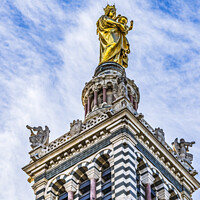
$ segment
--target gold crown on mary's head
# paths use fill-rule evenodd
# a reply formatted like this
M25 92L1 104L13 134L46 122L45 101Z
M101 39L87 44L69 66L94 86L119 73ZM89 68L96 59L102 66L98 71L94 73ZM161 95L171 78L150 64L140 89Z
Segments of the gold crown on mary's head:
M111 9L114 9L116 11L115 5L111 5L107 4L108 5L104 8L105 14L106 15L108 15Z

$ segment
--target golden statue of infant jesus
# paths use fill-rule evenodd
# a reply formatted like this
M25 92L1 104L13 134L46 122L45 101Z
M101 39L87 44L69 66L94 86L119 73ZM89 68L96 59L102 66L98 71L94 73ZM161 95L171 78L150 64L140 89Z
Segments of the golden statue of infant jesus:
M120 28L122 32L123 32L124 36L128 34L129 31L133 29L133 20L130 21L130 27L128 27L127 22L128 24L128 20L127 17L123 16L122 16L119 14L116 18L115 20L123 26L121 27ZM125 59L126 56L128 55L125 55L130 53L130 48L129 48L126 50L122 51L122 55ZM128 40L127 42L128 46L129 46Z
M119 15L116 17L116 21L117 19L118 23L121 23L124 27L125 31L123 31L125 34L126 35L129 33L127 32L133 29L133 20L130 21L130 27L127 26L128 21L127 17Z

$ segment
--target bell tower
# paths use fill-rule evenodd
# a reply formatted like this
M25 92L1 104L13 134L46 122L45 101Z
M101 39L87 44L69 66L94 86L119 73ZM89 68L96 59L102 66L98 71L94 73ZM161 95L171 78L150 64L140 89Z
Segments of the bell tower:
M126 77L125 69L120 65L114 62L107 62L98 66L95 71L93 78L87 83L86 83L82 93L82 103L85 109L85 121L99 113L106 113L110 112L112 116L116 110L120 109L119 101L120 103L125 105L130 104L129 106L133 113L137 113L138 106L140 97L139 90L134 81Z
M100 45L100 63L96 68L93 76L91 80L85 84L82 93L82 102L85 112L84 120L74 120L70 125L70 131L62 135L54 141L49 142L50 129L46 126L44 131L41 127L36 127L26 126L31 132L30 140L32 149L29 153L31 161L23 169L29 177L28 182L34 182L32 187L37 200L133 200L173 200L177 199L186 200L192 200L192 194L200 187L200 183L195 178L196 172L192 165L193 155L187 152L194 142L186 142L183 138L179 141L176 137L171 147L165 140L165 132L160 128L153 128L145 119L143 114L138 112L140 97L139 89L133 80L127 77L125 69L127 67L128 57L127 57L130 52L128 41L126 37L128 31L132 29L133 21L128 28L126 17L119 15L116 18L116 7L107 5L105 9L105 14L100 17L97 23L97 31L99 35Z

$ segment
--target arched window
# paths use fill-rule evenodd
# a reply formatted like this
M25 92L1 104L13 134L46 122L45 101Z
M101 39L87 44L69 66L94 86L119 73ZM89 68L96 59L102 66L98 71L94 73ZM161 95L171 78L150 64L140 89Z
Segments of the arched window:
M178 194L172 186L169 191L170 195L169 199L171 200L175 200L178 199L176 200L180 199L180 198Z
M103 102L103 90L101 88L98 93L98 105L101 105Z
M90 180L88 179L84 181L80 184L79 190L81 194L80 200L90 200Z
M113 98L112 88L110 85L107 89L107 104L110 105L112 104Z
M64 185L66 182L66 180L59 177L63 177L61 176L63 175L59 176L50 184L52 184L51 188L48 189L51 189L47 192L51 192L53 196L55 196L57 200L65 200L69 199L66 197L68 196L66 191Z
M102 183L103 181L102 187L102 191L103 195L102 200L110 200L112 199L111 186L112 188L111 177L111 169L110 167L106 169L102 172Z
M151 198L152 200L156 200L156 191L154 187L152 185L151 188Z
M138 169L136 172L136 181L137 187L136 185L137 189L136 187L137 191L137 197L140 197L141 195L141 189L140 176Z
M63 192L60 196L59 194L58 200L68 200L68 193L66 192L64 194Z

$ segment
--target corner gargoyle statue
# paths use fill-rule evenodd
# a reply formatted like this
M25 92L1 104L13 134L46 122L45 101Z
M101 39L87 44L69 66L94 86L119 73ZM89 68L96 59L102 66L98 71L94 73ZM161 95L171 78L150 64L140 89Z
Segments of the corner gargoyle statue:
M192 164L193 156L192 154L188 153L189 151L189 147L192 147L193 143L194 145L195 143L194 141L190 142L184 142L186 141L182 138L181 140L180 138L180 142L178 142L178 138L177 137L173 143L172 142L173 149L177 154L178 158L177 156L178 160L185 162L189 163L187 164Z
M45 126L45 130L43 130L41 126L36 127L32 127L28 125L25 127L31 131L31 137L30 135L29 139L31 143L31 146L33 149L39 146L43 146L41 147L48 145L49 141L49 135L50 131L48 127L49 126ZM37 131L37 133L36 134L32 131Z

